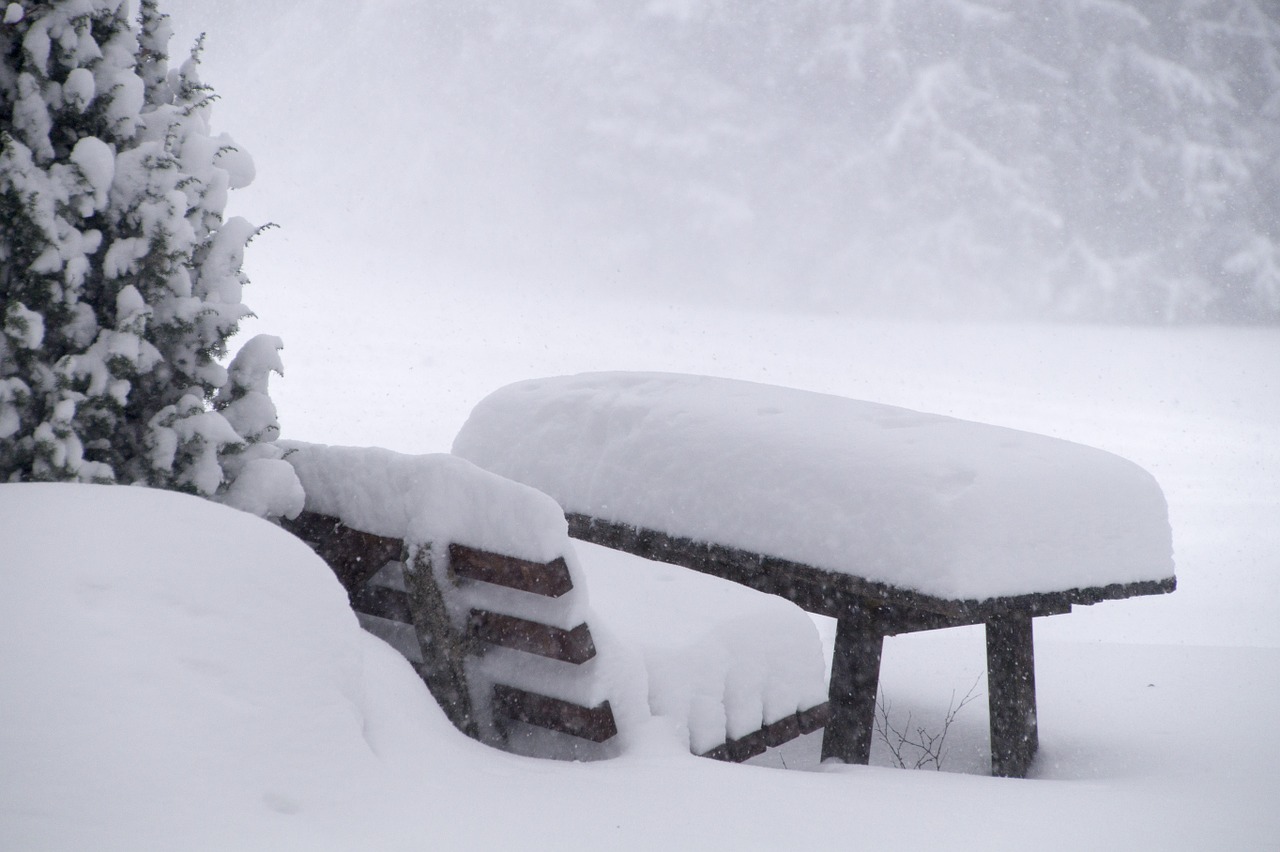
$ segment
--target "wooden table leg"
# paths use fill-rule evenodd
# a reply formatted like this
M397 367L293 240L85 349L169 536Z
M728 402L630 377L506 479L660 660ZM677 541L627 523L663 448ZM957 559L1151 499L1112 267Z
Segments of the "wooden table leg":
M1038 747L1032 617L1026 614L1008 613L986 621L986 634L992 775L1024 778Z
M824 732L821 759L836 758L848 764L868 764L875 717L875 706L883 640L883 634L875 620L865 609L859 607L838 620L837 632L829 691L830 716Z

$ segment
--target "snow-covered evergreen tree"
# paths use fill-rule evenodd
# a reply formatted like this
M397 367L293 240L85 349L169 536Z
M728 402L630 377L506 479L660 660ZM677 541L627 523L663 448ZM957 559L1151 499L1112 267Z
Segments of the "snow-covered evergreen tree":
M273 440L278 432L275 409L266 393L268 373L280 370L278 337L258 336L245 345L228 369L219 364L240 321L251 314L242 301L244 248L258 230L241 218L223 219L228 190L246 185L253 177L252 161L228 136L211 134L209 119L212 91L198 78L199 45L178 68L170 68L167 53L170 29L155 0L142 0L135 24L130 0L23 0L6 4L0 29L0 296L4 301L0 341L0 480L68 480L151 484L213 497L265 515L297 514L302 490Z

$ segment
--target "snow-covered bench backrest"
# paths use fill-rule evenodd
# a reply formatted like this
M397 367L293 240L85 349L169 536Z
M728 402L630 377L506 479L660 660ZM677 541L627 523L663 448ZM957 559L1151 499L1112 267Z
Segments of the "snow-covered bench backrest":
M618 733L608 689L587 620L583 586L561 509L547 496L447 455L408 456L377 448L332 447L290 442L284 445L307 495L306 512L284 525L312 545L344 583L363 625L398 648L413 663L451 720L469 735L512 750L543 755L581 758L608 755L611 749L598 747Z

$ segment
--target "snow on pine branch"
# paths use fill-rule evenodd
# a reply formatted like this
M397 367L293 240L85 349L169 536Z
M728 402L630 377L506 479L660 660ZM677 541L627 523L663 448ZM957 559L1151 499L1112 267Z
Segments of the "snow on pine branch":
M272 442L280 430L267 388L267 373L282 372L278 337L255 337L229 371L218 362L249 309L243 302L243 249L258 229L241 218L223 218L228 192L253 180L252 159L227 136L210 130L211 90L198 77L198 47L176 70L168 64L169 25L154 0L142 0L136 22L126 0L61 0L50 3L9 3L0 26L0 289L5 303L0 352L0 478L15 480L86 480L152 484L224 499L266 514L291 514L301 510L300 488ZM251 470L254 487L234 480Z

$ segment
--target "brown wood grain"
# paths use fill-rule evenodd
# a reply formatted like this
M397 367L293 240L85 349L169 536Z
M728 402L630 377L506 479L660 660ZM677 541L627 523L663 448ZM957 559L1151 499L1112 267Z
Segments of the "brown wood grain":
M556 599L574 588L565 560L561 556L547 563L540 563L488 552L452 543L448 548L450 560L450 571L458 577L490 583Z
M593 658L597 654L587 623L580 624L571 630L567 630L512 616L480 610L471 610L468 620L468 631L472 637L496 645L526 652L574 664L581 664Z
M388 562L403 559L404 544L401 540L376 535L351 528L336 518L311 512L303 512L295 520L281 519L281 526L308 544L331 568L351 597L379 570Z
M610 703L606 701L595 707L586 707L559 699L504 685L495 685L493 692L493 708L496 715L599 743L607 741L618 733Z

